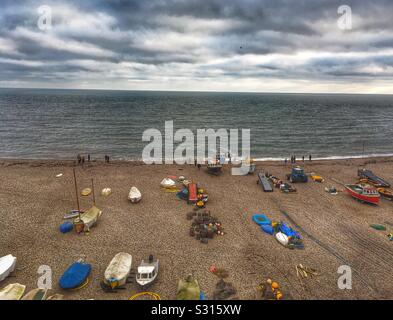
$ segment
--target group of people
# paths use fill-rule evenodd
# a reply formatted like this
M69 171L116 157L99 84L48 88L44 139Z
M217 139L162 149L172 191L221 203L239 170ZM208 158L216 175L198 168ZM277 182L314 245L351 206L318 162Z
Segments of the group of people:
M84 155L79 154L78 153L77 158L78 165L83 165L85 163L85 159L86 160ZM105 155L104 159L105 163L109 163L110 159L111 158L107 155ZM89 153L87 156L87 162L90 162L91 161L91 157Z
M291 155L290 162L291 164L295 164L296 162L296 157L294 154L292 157ZM312 161L312 155L309 155L309 161ZM285 160L285 166L288 162L288 160L286 157ZM305 159L305 156L302 156L302 160L304 163Z
M77 157L77 161L79 165L83 165L85 162L85 156L78 154ZM89 153L87 156L87 161L90 162L91 158Z

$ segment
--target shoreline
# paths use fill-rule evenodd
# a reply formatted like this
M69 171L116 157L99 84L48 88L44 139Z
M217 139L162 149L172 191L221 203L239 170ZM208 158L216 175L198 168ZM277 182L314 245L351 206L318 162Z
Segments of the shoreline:
M38 166L42 165L61 166L67 166L90 167L98 165L126 165L155 166L194 166L194 163L190 164L176 164L178 163L168 164L164 163L160 164L147 164L140 160L118 160L116 159L110 160L110 163L105 163L104 160L100 160L94 159L89 162L85 161L84 165L78 165L77 160L67 159L40 159L18 158L0 158L0 166L17 165L34 165ZM378 156L357 156L345 158L316 158L311 161L307 159L304 160L298 159L294 165L306 166L315 164L324 164L346 162L353 162L358 165L379 162L393 162L393 153L392 155ZM268 159L266 160L254 159L254 164L277 165L284 165L284 159ZM287 166L291 165L288 157ZM225 164L225 166L231 166L230 164ZM234 162L232 166L236 166Z

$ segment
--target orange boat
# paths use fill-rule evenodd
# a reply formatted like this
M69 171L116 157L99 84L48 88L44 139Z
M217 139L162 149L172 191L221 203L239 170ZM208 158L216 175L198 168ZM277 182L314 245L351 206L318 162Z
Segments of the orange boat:
M195 183L191 183L189 184L188 185L188 203L190 203L194 204L198 201L197 188L197 184Z

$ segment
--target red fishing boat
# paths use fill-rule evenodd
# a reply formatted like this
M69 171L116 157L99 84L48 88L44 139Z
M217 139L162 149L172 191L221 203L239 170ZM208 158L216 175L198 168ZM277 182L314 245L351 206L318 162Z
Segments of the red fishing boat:
M377 190L373 187L367 185L355 184L346 184L345 187L346 191L353 197L359 201L374 204L378 204L380 199L380 195Z

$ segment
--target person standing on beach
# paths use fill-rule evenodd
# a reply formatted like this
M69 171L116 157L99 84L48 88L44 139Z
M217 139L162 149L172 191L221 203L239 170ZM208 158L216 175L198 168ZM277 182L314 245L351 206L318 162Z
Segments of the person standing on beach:
M79 154L78 153L77 158L78 164L82 163L81 162L81 155Z
M89 163L91 159L90 154L89 153L87 157L88 161Z
M305 160L305 157L303 155L302 158L303 164Z
M196 168L197 164L197 159L195 159L194 161L194 165Z
M83 155L81 159L81 164L83 165L85 161L85 157Z
M287 158L285 158L284 163L286 167L287 164Z
M310 153L309 157L309 161L312 161L312 157Z
M201 168L201 164L199 163L197 165L199 171Z

